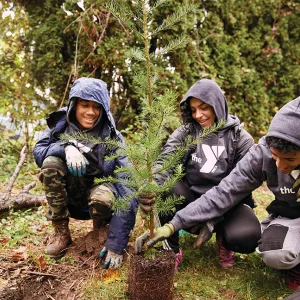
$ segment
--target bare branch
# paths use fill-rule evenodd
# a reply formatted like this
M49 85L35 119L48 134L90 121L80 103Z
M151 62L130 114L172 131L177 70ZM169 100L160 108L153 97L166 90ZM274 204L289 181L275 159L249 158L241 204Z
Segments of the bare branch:
M26 151L27 147L25 146L24 146L21 151L20 155L20 159L12 176L10 179L8 186L6 190L6 194L5 199L7 200L9 197L11 193L12 188L15 181L18 176L22 166L24 163L26 159L27 155Z

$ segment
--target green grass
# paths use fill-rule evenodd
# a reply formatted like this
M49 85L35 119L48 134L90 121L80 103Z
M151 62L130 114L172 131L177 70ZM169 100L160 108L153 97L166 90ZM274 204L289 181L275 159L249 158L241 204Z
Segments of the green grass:
M8 241L0 243L0 249L12 249L17 248L21 246L25 246L29 245L36 246L40 244L42 239L46 236L49 222L47 220L44 216L45 214L45 207L39 207L35 210L30 209L23 211L11 211L3 216L0 220L0 238L7 238Z
M263 264L258 254L254 253L246 255L236 254L236 263L234 267L229 269L223 269L219 266L218 262L216 245L214 236L206 245L197 250L192 247L195 237L190 235L185 235L181 240L181 245L184 255L184 260L180 269L175 278L175 295L180 296L184 299L266 299L277 299L281 297L286 296L291 292L285 286L283 280L278 272L267 267Z

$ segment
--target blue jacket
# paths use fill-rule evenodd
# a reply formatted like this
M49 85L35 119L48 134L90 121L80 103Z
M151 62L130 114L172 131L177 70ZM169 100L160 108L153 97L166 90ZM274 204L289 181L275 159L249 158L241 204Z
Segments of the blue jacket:
M101 117L103 120L101 124L101 132L98 132L102 140L108 137L118 139L124 144L124 140L121 134L116 128L114 120L110 111L110 100L106 84L102 81L98 79L88 78L80 78L73 83L70 93L68 106L50 114L47 120L47 128L33 150L35 161L40 168L46 157L51 156L55 156L65 160L65 153L64 146L65 142L59 139L59 134L64 133L68 125L68 116L74 104L74 100L78 98L97 102L102 105L105 115ZM137 199L133 199L129 205L129 210L120 214L114 214L110 223L106 245L108 249L120 254L122 254L124 249L127 245L130 232L133 228L135 223L135 218L138 204ZM101 176L113 176L113 173L116 168L127 165L127 157L124 156L116 158L110 161L105 161L105 150L101 144L96 146L96 149L92 152L96 153L97 161ZM122 184L117 183L113 185L120 199L127 196L132 193L127 187Z

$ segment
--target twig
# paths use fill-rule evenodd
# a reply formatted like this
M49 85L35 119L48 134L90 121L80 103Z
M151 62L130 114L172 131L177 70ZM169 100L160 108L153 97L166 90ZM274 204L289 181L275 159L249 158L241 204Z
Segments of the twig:
M45 273L38 272L32 271L23 271L23 273L28 274L41 276L45 276L57 278L58 276L53 274Z
M103 29L101 35L98 40L94 46L92 51L89 54L84 60L83 63L85 63L88 59L94 52L101 42L104 36L106 29L107 28L110 16L110 12L109 11L106 17L106 21Z
M8 139L5 141L8 142L12 147L15 152L20 153L20 152L14 144Z
M13 173L7 166L3 161L2 164L2 165L6 170L7 171L10 173L11 176Z
M33 181L33 182L30 183L24 187L21 191L21 193L28 193L30 189L31 190L36 184L37 183Z
M89 74L86 76L89 77L95 73L95 71L99 68L97 67L98 66L94 67L93 71Z
M55 298L54 298L49 294L48 294L45 292L46 297L51 298L49 299L55 300Z
M78 279L76 279L70 286L68 290L70 291Z
M78 49L79 38L82 28L82 24L80 24L80 28L79 28L76 40L75 54L74 61L74 74L76 80L78 75L77 72L77 65Z
M26 151L27 148L26 145L22 148L20 155L20 159L12 176L10 179L8 186L6 190L6 195L4 199L7 200L8 200L9 196L10 196L13 185L16 179L17 178L22 166L25 161L27 156Z
M51 289L54 289L52 284L51 283L51 282L48 278L48 282L49 284Z
M62 108L64 102L69 86L71 78L73 74L73 72L71 71L69 76L68 81L66 85L62 101L61 102L59 109Z

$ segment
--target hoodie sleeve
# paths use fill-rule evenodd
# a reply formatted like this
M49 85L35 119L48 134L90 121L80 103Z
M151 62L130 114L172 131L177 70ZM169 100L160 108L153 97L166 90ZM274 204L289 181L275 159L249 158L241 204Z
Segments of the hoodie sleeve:
M129 235L135 224L137 208L138 208L138 200L135 198L130 201L129 205L128 210L119 214L114 214L110 222L107 240L105 245L108 249L120 254L123 254L124 250L128 243L129 239ZM120 197L125 197L131 194L132 192L128 187L120 183L113 184L114 185ZM123 156L119 157L115 160L115 168L127 165L127 157ZM124 141L120 133L119 137L124 144ZM117 175L122 178L121 174Z
M168 139L158 159L153 168L154 173L160 169L162 165L164 160L171 152L176 152L177 148L183 145L188 135L188 130L183 127L185 126L181 126L175 130ZM155 180L160 183L158 184L163 184L170 174L169 171L163 171L162 173L158 173L154 174L154 176Z
M51 156L55 156L65 160L65 153L63 143L59 140L53 140L51 139L52 131L48 126L40 138L40 139L36 144L33 150L33 154L37 165L41 167L46 157Z
M263 151L261 145L254 145L242 160L237 165L235 169L225 178L221 181L219 185L211 189L199 198L181 210L177 212L171 222L175 229L177 231L183 228L188 228L198 224L221 216L237 204L254 190L260 186L263 182L265 180L263 171Z

